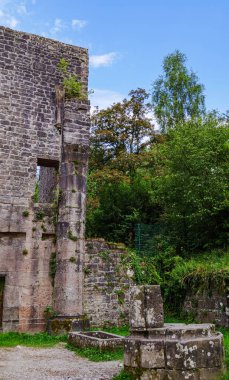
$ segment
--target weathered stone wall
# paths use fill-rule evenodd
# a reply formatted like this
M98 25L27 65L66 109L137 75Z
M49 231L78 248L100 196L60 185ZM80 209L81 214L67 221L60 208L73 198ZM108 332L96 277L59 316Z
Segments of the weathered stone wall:
M102 239L92 239L86 241L86 249L83 272L84 270L84 290L83 295L84 311L91 319L91 324L96 326L111 325L122 325L129 322L129 288L132 283L131 279L127 276L127 270L123 267L121 262L123 256L127 255L127 252L125 248L118 244L107 243Z
M41 330L45 326L44 307L53 303L53 280L49 274L50 255L58 248L57 261L57 278L56 287L60 286L60 280L65 282L61 285L67 289L62 300L70 302L74 290L68 289L67 278L67 262L63 256L64 244L56 247L56 239L66 243L71 222L72 233L80 239L69 247L68 256L76 256L76 261L81 262L83 246L83 226L85 206L85 176L87 161L86 154L79 165L79 172L76 172L73 162L74 154L68 155L68 151L72 152L85 151L89 143L89 105L87 101L65 100L62 133L56 128L56 113L55 86L61 83L62 79L57 66L62 57L70 63L69 70L76 74L87 91L88 63L87 50L37 36L0 27L0 198L0 276L5 277L3 313L3 329L24 331L29 330ZM62 208L58 220L57 204L34 203L33 197L35 188L37 166L41 162L46 166L60 166L60 186L63 190ZM82 263L78 268L79 274L74 277L75 268L71 270L74 285L82 288ZM59 226L65 227L65 234L60 235L63 229L59 228L56 238L56 223L59 219ZM80 237L76 232L76 228L81 230Z
M209 294L195 294L187 296L184 305L184 312L189 316L193 316L198 323L203 323L207 322L216 324L217 326L224 327L229 327L229 294L225 291L221 294L217 291L213 291L210 297Z

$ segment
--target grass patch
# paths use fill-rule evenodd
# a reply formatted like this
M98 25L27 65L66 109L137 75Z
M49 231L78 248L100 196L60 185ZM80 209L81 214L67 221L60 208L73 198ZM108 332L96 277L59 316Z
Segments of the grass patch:
M110 327L98 328L92 328L91 331L103 331L109 333L118 335L122 336L126 336L130 334L128 325L127 327L126 325L119 327L114 326Z
M82 357L85 357L90 360L94 362L107 361L119 360L123 360L124 350L123 348L117 348L117 349L113 351L109 350L103 351L101 352L99 349L95 348L77 348L72 345L68 344L67 343L66 348L74 352L78 355Z
M19 345L34 347L52 347L61 342L67 342L67 335L57 336L52 336L46 333L41 333L31 334L23 333L10 332L6 333L0 333L0 347L13 347Z
M125 370L122 370L121 372L112 378L112 380L133 380L134 378L130 373L129 375L126 371L125 373Z
M225 356L225 362L227 371L225 375L222 379L223 380L229 380L229 329L219 328L221 329L217 329L222 332L224 336L224 340Z

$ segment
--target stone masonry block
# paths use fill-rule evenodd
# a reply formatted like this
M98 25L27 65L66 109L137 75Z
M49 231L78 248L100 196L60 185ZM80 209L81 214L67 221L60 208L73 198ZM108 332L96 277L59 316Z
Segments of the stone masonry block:
M185 340L175 341L167 341L165 344L167 367L177 369L192 369L199 368L218 367L222 366L223 359L222 338L222 334L218 332L218 336L213 337L209 338L201 338Z
M157 327L162 327L164 323L163 307L163 303L161 295L160 286L132 286L130 294L131 303L130 312L130 325L132 330L144 330Z
M163 302L161 294L160 286L145 286L146 311L146 326L148 330L148 328L163 327L164 321Z
M139 341L134 339L130 339L126 338L125 341L124 348L125 346L124 355L124 365L128 367L137 368L139 367L140 363L140 351L139 353L140 346L139 348L140 344Z
M155 368L164 368L165 366L164 346L164 342L160 340L142 340L140 344L140 358L141 368L146 368L150 369Z

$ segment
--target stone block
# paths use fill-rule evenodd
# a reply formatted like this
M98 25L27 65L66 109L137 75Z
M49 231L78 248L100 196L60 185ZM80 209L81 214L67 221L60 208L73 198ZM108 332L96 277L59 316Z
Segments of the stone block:
M164 322L163 307L163 303L161 295L160 286L132 286L130 293L130 326L132 330L147 330L152 328L161 327L163 326Z
M134 339L130 339L126 338L124 342L124 366L127 367L135 368L139 368L140 364L140 343L138 340Z
M140 342L140 362L141 368L146 368L150 369L157 368L164 368L165 366L164 344L164 340L143 340L141 341Z
M144 291L145 287L143 286L132 286L130 290L130 316L129 314L130 322L130 328L133 329L140 329L144 330L146 328L145 313L145 293Z
M116 348L123 347L124 343L124 338L120 336L114 334L106 333L102 331L94 331L92 332L73 332L69 334L68 338L68 342L76 347L81 348L86 348L88 347L97 348L101 351L111 350L115 350Z
M163 301L162 299L160 287L161 286L145 286L146 311L146 317L145 315L146 323L146 328L148 329L150 328L163 327L164 321Z
M168 368L179 369L192 369L214 367L218 367L222 366L223 360L222 337L222 333L217 333L216 337L206 338L201 338L185 340L169 341L169 340L165 342L166 358L166 363Z

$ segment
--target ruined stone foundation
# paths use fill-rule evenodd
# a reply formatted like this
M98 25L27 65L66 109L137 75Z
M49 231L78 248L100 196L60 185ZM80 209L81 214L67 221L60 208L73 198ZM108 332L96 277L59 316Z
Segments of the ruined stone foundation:
M159 286L134 286L131 291L131 303L130 316L131 336L125 339L125 349L124 362L125 370L133 374L137 380L181 380L185 379L192 380L205 380L218 379L224 370L223 363L224 356L223 345L223 337L221 333L216 332L213 324L164 324L163 319L163 306Z

